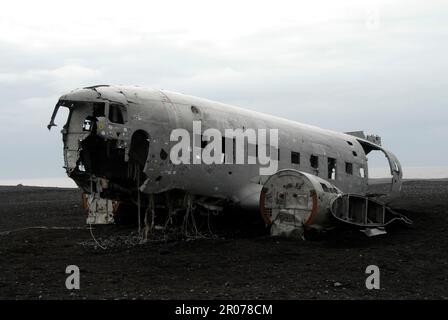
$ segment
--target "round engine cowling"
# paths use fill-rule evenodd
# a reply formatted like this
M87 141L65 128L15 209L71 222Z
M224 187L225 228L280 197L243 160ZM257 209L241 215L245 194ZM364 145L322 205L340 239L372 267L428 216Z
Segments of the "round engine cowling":
M271 235L277 236L298 237L302 237L304 230L313 229L321 230L331 226L331 216L329 212L330 203L341 191L327 181L323 179L313 175L292 169L279 170L264 183L260 196L260 210L263 218L266 224L271 225Z

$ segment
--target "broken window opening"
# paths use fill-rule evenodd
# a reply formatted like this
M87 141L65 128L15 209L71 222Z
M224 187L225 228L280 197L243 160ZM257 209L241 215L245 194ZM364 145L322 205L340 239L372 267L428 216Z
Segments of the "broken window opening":
M324 192L330 192L329 188L328 187L328 186L323 183L321 183L322 189L323 187Z
M109 107L109 120L114 123L120 124L124 124L125 120L125 118L123 114L123 107L117 104L110 104Z
M198 115L200 112L198 108L196 106L192 105L191 108L192 113L196 115Z
M329 156L328 161L328 179L335 180L336 180L336 164L337 162L335 158L330 158Z
M294 164L300 164L300 153L298 152L291 151L291 163Z
M93 117L105 117L105 103L101 102L97 102L93 103Z
M374 148L377 146L369 145L370 149L367 155L368 161L368 170L366 167L366 178L368 178L368 193L375 194L388 194L400 191L401 187L401 179L402 175L398 162L396 167L393 163L397 161L393 154L381 148ZM397 166L399 171L395 170Z
M360 167L359 170L359 174L362 178L366 178L365 171L364 167Z
M368 159L369 177L371 181L370 182L380 181L386 179L391 179L392 177L391 169L393 169L384 153L380 150L372 150L367 156Z
M310 158L310 166L315 169L318 169L319 165L318 160L318 156L314 155L311 155Z
M63 129L65 129L69 124L73 108L73 103L69 101L61 101L56 105L51 118L50 123L46 128L50 128L57 125L56 123L63 123ZM63 107L62 109L59 107Z
M351 175L353 175L353 164L348 162L345 163L345 168L346 174Z

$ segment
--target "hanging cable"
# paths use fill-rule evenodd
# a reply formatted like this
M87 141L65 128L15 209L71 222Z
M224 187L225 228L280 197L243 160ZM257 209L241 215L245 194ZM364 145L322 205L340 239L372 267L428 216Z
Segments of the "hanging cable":
M93 233L92 225L93 224L89 223L89 227L91 236L94 241L101 249L106 250L107 250L107 248L101 245L96 239Z

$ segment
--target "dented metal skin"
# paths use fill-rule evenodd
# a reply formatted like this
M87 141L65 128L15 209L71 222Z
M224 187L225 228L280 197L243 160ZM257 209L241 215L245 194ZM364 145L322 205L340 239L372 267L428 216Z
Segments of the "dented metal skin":
M271 225L271 234L275 235L291 237L302 237L304 231L312 229L317 230L329 229L333 227L332 217L328 209L333 199L337 198L342 192L327 181L314 175L290 169L284 169L271 176L265 183L260 196L260 210L263 218L267 225Z
M261 190L268 177L259 175L259 164L187 164L173 165L170 160L170 148L177 142L169 142L172 129L183 128L193 133L193 121L202 121L202 131L214 127L222 132L226 129L278 129L280 155L278 170L285 169L297 170L326 180L344 193L367 194L369 189L367 153L373 150L381 150L389 160L393 179L390 184L390 192L400 192L402 173L400 163L394 155L377 144L364 138L328 130L224 104L173 92L138 87L101 85L74 90L61 96L55 108L49 127L54 126L54 120L60 106L70 110L68 119L62 130L64 146L65 168L69 176L87 193L97 188L96 184L101 184L101 196L109 199L136 202L137 184L143 194L159 194L179 190L195 196L205 204L222 206L233 205L250 209L258 209ZM336 175L329 173L328 158L335 159ZM291 151L300 153L300 164L291 163ZM318 157L318 168L312 167L310 161L312 155ZM352 174L346 172L346 163L352 163Z

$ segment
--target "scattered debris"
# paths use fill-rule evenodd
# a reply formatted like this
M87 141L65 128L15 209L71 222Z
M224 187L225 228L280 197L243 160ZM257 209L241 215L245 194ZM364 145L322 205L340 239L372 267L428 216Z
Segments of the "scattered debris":
M335 287L340 287L343 285L339 282L334 282L333 285Z
M386 234L388 233L383 229L385 228L367 228L359 231L363 233L367 236L370 237Z

